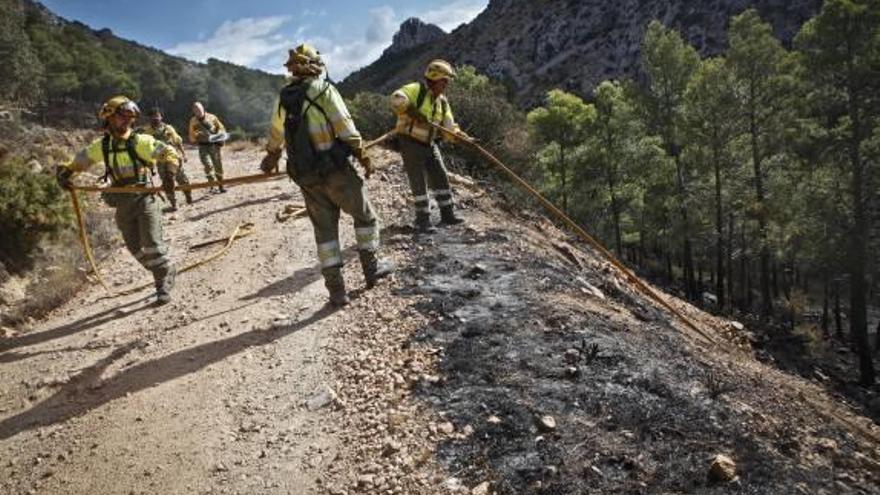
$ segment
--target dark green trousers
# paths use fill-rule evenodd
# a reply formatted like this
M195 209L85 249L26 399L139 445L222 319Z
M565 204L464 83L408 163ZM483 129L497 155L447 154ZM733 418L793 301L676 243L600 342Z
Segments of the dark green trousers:
M223 180L223 169L221 153L221 145L212 143L201 143L199 146L199 157L204 169L205 174L208 181Z

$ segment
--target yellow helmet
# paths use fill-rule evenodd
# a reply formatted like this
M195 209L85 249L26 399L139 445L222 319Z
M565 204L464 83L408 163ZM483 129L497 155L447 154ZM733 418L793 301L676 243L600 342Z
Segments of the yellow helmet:
M424 74L425 78L430 81L435 81L444 79L449 80L454 79L456 75L456 72L450 63L444 60L436 59L429 63Z
M140 115L140 110L136 103L125 96L119 95L111 98L104 103L98 113L98 118L101 120L106 120L118 112L129 112L135 116Z
M304 43L290 50L288 58L284 65L295 75L320 75L324 63L319 52L312 46Z

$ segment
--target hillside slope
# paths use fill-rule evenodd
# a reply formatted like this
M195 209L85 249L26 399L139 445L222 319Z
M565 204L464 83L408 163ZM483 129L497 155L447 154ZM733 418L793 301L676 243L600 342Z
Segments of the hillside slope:
M834 404L819 388L764 366L728 342L737 338L730 326L676 300L671 301L725 345L711 349L636 293L603 261L543 218L496 197L492 187L457 178L455 187L467 225L417 237L408 226L412 210L398 154L376 150L377 175L367 184L383 221L383 243L400 268L396 277L364 292L353 249L346 250L346 275L355 300L345 311L329 311L315 260L312 232L306 219L276 220L283 207L302 203L298 192L286 179L231 189L227 195L201 196L196 204L166 219L174 258L188 263L207 254L186 249L195 243L226 235L241 222L254 222L256 233L233 244L226 257L180 276L172 305L151 308L147 291L110 299L94 285L32 327L0 337L0 488L5 493L328 493L471 494L682 493L876 493L880 472L877 433L865 418ZM102 268L116 290L144 281L144 271L121 248ZM729 484L708 482L709 460L720 453L736 461L738 479ZM252 172L261 153L247 149L227 154L231 177ZM354 243L348 218L342 230L347 248Z
M704 55L719 53L726 43L725 31L730 17L754 6L774 28L775 34L788 44L805 21L818 12L822 0L716 0L704 2L692 2L680 0L630 0L622 1L600 0L575 1L559 0L491 0L486 10L471 22L460 27L443 38L381 59L348 77L341 86L350 93L364 90L388 92L405 81L419 76L426 62L435 57L447 58L455 63L472 65L483 73L505 82L520 102L528 105L539 101L549 89L559 88L585 96L602 80L637 76L640 69L640 46L645 27L653 18L680 30L686 40Z
M144 110L158 104L166 111L167 119L181 129L189 118L192 101L201 100L209 110L236 127L255 134L264 132L278 88L283 85L284 77L211 59L204 63L194 62L118 37L108 28L94 29L81 23L61 18L34 0L3 0L0 6L5 32L0 38L0 51L8 61L4 64L4 77L0 84L0 104L9 103L14 107L27 106L38 112L43 122L72 124L75 128L94 126L94 111L108 98L117 94L125 94L139 101Z

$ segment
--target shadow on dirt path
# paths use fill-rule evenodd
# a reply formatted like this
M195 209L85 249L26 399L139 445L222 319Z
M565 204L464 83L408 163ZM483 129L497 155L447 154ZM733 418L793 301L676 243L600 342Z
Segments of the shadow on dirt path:
M0 342L0 352L38 344L65 337L112 322L117 322L126 317L143 310L151 308L150 304L134 307L135 305L152 300L153 296L149 295L126 303L114 306L108 309L64 325L40 332L29 333L22 336ZM2 356L0 356L0 362L2 362ZM127 310L124 308L132 308Z
M111 364L138 347L140 341L134 341L116 349L107 356L73 377L56 393L31 409L6 419L0 422L0 440L4 440L24 431L55 424L80 416L106 403L130 393L149 388L197 371L249 348L265 345L306 328L332 314L335 310L329 306L325 306L308 317L289 325L253 330L228 338L185 349L155 360L133 366L102 382L100 376Z

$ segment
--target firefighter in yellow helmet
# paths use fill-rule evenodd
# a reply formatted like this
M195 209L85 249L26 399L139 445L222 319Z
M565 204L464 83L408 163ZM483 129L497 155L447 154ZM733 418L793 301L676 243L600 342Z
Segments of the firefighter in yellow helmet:
M222 181L224 177L221 151L221 147L228 137L224 125L216 115L206 112L202 103L197 101L191 106L193 115L189 122L188 136L191 143L198 145L200 160L203 166L206 177L209 182ZM222 184L216 190L221 193L227 192ZM209 191L215 192L212 186Z
M277 170L282 150L287 151L287 172L301 189L313 228L321 270L332 305L339 307L349 302L342 273L343 260L338 229L340 210L353 217L359 257L367 288L371 288L379 279L392 273L393 267L389 261L379 259L380 237L378 220L369 200L364 181L355 170L352 158L356 158L364 168L367 179L372 172L372 166L363 146L363 141L342 98L334 85L322 77L324 65L319 53L311 46L304 44L290 50L285 65L291 75L291 82L281 90L278 102L273 109L266 155L259 167L267 173Z
M180 164L176 165L162 162L158 163L158 170L166 196L170 203L170 211L177 211L177 198L174 190L175 182L186 185L190 183L184 168L185 156L182 139L173 126L164 122L161 108L155 107L148 112L149 120L148 124L137 129L138 133L147 134L174 148L180 158ZM192 204L192 191L186 190L184 194L187 204Z
M453 137L430 126L428 122L441 126L463 137L467 137L459 128L455 121L448 101L444 94L447 87L456 74L450 63L437 59L429 63L424 74L424 81L406 84L391 95L391 106L397 117L396 129L406 172L415 202L416 215L415 226L419 232L430 233L435 231L430 218L429 191L436 201L441 213L441 225L449 226L463 223L462 219L455 214L451 188L441 152L436 143L438 136L448 141L455 141Z
M132 124L140 113L138 106L126 96L116 96L107 101L97 114L104 127L104 134L78 152L70 163L59 166L56 173L59 185L66 189L72 188L72 179L75 174L89 169L94 164L103 163L105 168L104 180L109 180L114 187L139 187L148 186L157 162L177 164L179 159L173 148L150 136L133 132ZM174 284L176 269L168 254L162 235L161 215L158 195L147 193L105 193L103 197L107 204L115 208L115 219L127 249L146 269L152 272L156 286L157 303L164 304L171 301L170 292Z

